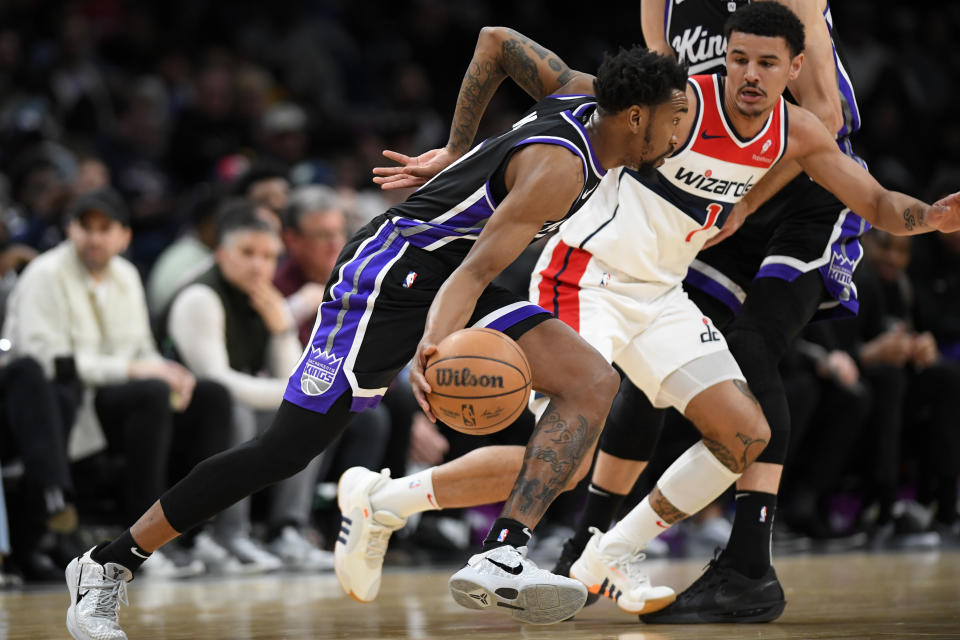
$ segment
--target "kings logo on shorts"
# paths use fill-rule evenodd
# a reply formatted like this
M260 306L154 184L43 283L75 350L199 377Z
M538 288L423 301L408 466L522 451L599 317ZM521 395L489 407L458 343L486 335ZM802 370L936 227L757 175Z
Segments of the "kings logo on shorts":
M326 352L321 348L312 349L308 358L304 365L300 383L303 393L309 396L318 396L330 389L341 366L343 358Z

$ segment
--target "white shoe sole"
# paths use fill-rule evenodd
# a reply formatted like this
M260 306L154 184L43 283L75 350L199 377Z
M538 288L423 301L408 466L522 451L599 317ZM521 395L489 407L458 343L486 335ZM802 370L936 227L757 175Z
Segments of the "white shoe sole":
M455 576L448 582L452 597L457 603L466 608L480 610L501 608L517 620L525 623L542 625L551 624L565 620L576 614L583 606L586 600L587 590L580 585L563 586L552 583L533 583L522 586L519 590L503 587L490 591L487 587L468 577L459 577Z
M570 576L584 584L589 593L607 597L614 601L621 610L632 615L642 615L659 611L674 602L676 598L676 593L656 598L649 598L643 601L642 605L638 607L628 607L618 599L614 599L612 595L613 589L608 580L593 575L579 559L570 567Z

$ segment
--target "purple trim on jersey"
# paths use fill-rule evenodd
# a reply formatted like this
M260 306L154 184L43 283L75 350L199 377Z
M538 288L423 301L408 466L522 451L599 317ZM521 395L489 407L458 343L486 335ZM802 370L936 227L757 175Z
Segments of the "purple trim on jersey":
M440 227L453 229L458 228L473 227L482 223L492 215L493 210L487 201L485 196L481 196L478 200L456 215L446 220L440 225L435 225Z
M689 268L686 276L684 282L706 293L719 301L728 307L736 314L740 309L742 304L736 294L735 294L718 282L714 280L705 274L692 268Z
M548 311L533 303L531 303L523 307L517 309L497 318L483 327L505 332L511 327L526 319L536 315L543 314L552 315Z
M367 309L370 296L376 291L378 277L400 254L406 244L393 224L388 223L341 269L342 279L331 291L333 299L324 301L319 308L320 324L311 338L310 352L299 364L290 377L284 395L284 399L309 410L325 413L342 393L352 391L344 370L344 362L355 342L363 337L359 332L359 325ZM329 386L317 395L307 395L301 388L304 371L308 366L317 371L317 361L321 370L331 371ZM353 406L371 407L376 405L378 398L354 398L351 410L358 411ZM326 349L329 336L336 330L331 349Z
M424 248L439 240L447 238L467 238L470 233L465 233L454 228L443 225L411 219L400 218L393 221L395 225L402 230L425 226L428 228L406 237L406 241L413 246L420 248ZM478 234L481 230L480 226L476 228L470 228L471 233Z
M800 270L785 264L779 263L772 263L761 266L756 275L755 279L763 277L775 277L786 281L791 282L804 273Z
M489 178L484 184L486 198L489 205L491 209L495 209L499 205L493 195L490 184Z
M844 76L840 69L846 70L840 61L834 38L834 28L829 1L824 8L823 16L828 28L831 40L831 44L837 75L838 89L848 109L844 109L844 122L837 134L840 138L848 136L860 129L861 119L852 84ZM849 112L849 119L845 116Z
M569 98L590 97L596 97L590 94L551 94L545 97L550 98Z
M562 113L569 115L569 119L580 131L585 141L592 165L598 175L601 177L605 175L606 171L599 162L589 136L583 124L568 111Z
M578 156L581 160L583 164L584 176L586 185L589 168L587 160L579 148L567 140L559 138L540 136L532 136L515 143L514 148L528 144L553 144L567 148Z

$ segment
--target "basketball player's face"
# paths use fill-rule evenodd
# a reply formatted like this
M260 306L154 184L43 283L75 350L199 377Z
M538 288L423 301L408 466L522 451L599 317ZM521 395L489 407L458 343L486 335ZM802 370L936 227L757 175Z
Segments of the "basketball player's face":
M81 216L71 221L68 227L68 236L76 251L79 259L91 273L98 273L102 271L113 257L123 252L129 244L130 238L130 229L100 211L88 211Z
M225 279L238 288L245 291L253 286L272 281L275 272L280 251L280 240L274 233L257 230L237 230L226 235L216 253L216 260Z
M679 142L676 135L678 125L683 117L688 111L688 102L684 92L674 90L669 100L650 109L646 124L635 150L631 149L631 156L624 165L645 175L652 174L678 146Z
M782 37L765 37L733 31L730 36L726 57L727 79L725 86L725 106L745 117L765 117L776 103L787 86L788 81L796 77L802 63L802 53L792 58L786 40Z

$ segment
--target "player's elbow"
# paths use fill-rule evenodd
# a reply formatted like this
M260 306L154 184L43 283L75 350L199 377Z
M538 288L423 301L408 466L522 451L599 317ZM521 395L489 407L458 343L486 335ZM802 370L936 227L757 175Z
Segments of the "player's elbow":
M479 49L487 49L493 51L499 51L503 43L508 37L510 32L510 28L499 26L485 26L480 31L477 47Z

